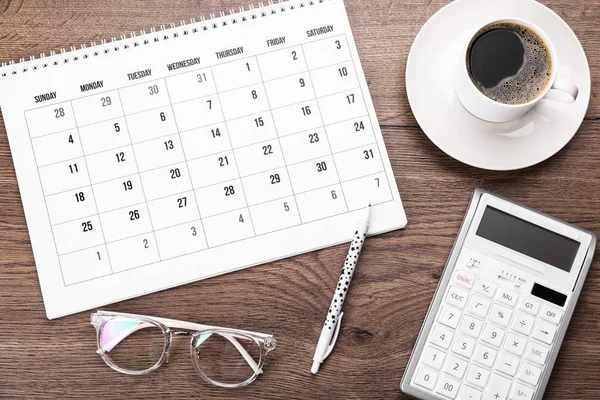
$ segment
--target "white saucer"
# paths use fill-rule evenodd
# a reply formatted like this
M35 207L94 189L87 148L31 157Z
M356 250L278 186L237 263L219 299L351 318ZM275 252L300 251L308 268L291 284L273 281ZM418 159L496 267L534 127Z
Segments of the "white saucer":
M443 151L457 160L476 167L493 170L512 170L534 165L552 156L565 146L575 134L582 122L589 103L591 87L589 65L581 44L569 26L556 14L548 8L533 0L455 0L440 10L427 21L415 39L408 58L406 73L407 94L414 115L422 129L433 143ZM564 104L544 99L531 111L519 119L506 123L490 123L476 118L463 108L454 93L452 77L454 67L457 63L461 47L471 31L489 19L507 16L516 16L531 21L545 32L555 46L558 64L557 77L573 82L579 89L579 96L573 104Z

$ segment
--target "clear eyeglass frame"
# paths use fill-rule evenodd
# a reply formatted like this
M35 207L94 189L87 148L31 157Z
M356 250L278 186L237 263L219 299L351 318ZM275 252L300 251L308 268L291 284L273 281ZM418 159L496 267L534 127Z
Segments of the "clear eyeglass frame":
M143 375L155 370L169 360L169 352L174 336L179 335L190 336L190 354L194 367L202 379L213 385L228 388L244 387L253 382L263 371L266 355L276 347L276 340L272 335L242 330L205 325L170 319L133 314L98 310L91 314L90 322L96 328L97 344L97 352L108 366L118 372L130 375ZM101 340L103 329L108 322L117 319L136 320L148 324L146 327L151 326L160 329L164 337L164 345L161 355L156 363L150 367L142 370L131 370L119 367L108 357L107 352L103 347ZM215 334L226 337L234 346L255 373L240 383L227 383L214 380L207 376L197 361L194 344L197 340L211 335ZM257 363L239 343L240 339L249 340L256 344L260 350L260 357Z

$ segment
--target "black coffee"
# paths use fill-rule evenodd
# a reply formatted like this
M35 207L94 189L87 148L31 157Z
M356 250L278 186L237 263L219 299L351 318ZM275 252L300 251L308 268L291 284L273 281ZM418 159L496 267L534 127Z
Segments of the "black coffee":
M467 67L472 81L483 94L495 101L506 104L522 104L536 99L549 83L553 68L550 51L542 39L534 31L527 27L519 24L506 22L489 25L478 32L470 44L467 54Z

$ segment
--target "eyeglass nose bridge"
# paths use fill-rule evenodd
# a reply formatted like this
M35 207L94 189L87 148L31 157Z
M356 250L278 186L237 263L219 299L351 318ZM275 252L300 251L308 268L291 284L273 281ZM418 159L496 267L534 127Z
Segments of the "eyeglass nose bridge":
M170 348L172 343L173 335L177 335L179 333L171 331L168 327L165 331L165 335L167 339L164 352L164 363L168 364L170 356Z

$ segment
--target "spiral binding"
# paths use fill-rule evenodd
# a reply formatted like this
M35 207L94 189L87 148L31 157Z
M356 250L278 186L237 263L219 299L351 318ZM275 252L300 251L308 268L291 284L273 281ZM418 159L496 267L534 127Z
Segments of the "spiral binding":
M189 23L184 20L179 21L179 25L172 23L167 27L163 25L150 28L148 33L145 28L140 31L139 35L132 31L127 34L122 34L119 39L113 37L109 40L101 40L99 44L94 41L89 44L84 43L78 46L71 46L70 49L61 48L58 54L52 49L48 55L41 53L37 58L33 55L27 59L23 57L16 62L12 60L1 64L0 73L1 78L68 63L99 56L103 54L120 51L153 43L189 35L234 24L242 23L252 19L256 19L317 4L324 3L330 0L269 0L266 6L262 1L256 6L250 4L247 10L240 6L237 11L232 8L227 15L222 10L217 17L213 12L208 17L190 18Z

